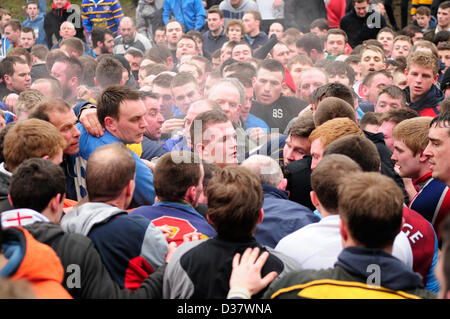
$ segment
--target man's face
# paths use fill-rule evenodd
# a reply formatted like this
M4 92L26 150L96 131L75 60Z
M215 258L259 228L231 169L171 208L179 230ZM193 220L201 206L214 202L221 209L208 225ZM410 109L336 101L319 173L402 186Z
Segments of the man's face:
M252 52L249 46L245 44L241 44L234 46L231 53L231 57L236 60L242 62L247 60L248 59L252 58Z
M114 38L113 36L109 34L105 34L105 36L104 40L102 44L101 53L104 54L112 54L114 45Z
M163 30L156 30L154 36L154 40L157 45L165 45L167 41L166 32Z
M67 0L53 0L54 6L55 4L56 9L60 9L64 7L66 4Z
M139 143L141 142L147 127L147 124L145 120L145 116L147 111L145 104L142 100L125 100L120 104L119 108L119 112L118 119L111 118L111 129L110 133L111 133L124 143L128 144Z
M232 48L229 46L224 46L221 50L221 54L220 58L222 63L228 59L231 58Z
M434 125L430 128L428 136L429 138L429 142L423 154L428 157L431 165L432 177L437 179L443 182L447 185L450 185L450 139L448 123L446 127L441 127Z
M186 84L178 87L172 88L172 94L174 98L176 105L181 112L185 114L192 103L198 100L202 97L199 91L198 86L194 83L190 82Z
M386 145L392 152L394 151L394 147L393 136L392 137L393 130L396 125L396 123L388 121L384 121L379 127L378 129L378 133L383 133L384 135L384 140Z
M177 22L171 22L166 25L166 34L168 42L169 43L173 45L176 45L180 39L183 33L181 25Z
M434 74L432 67L428 67L412 64L407 72L406 79L407 77L407 84L410 90L410 97L412 102L417 101L421 97L428 92L433 84L437 79L437 75Z
M350 80L347 75L346 73L337 74L337 73L335 74L330 74L328 75L329 83L340 83L345 85L350 86Z
M158 100L150 97L145 97L144 101L147 111L144 118L147 123L147 127L145 131L145 135L152 140L158 140L161 136L161 128L164 121L164 117L162 115L160 111L160 106Z
M392 52L391 57L394 59L400 56L402 56L407 57L411 48L411 44L407 41L401 40L399 40L394 43Z
M326 49L328 53L332 56L337 56L343 54L345 54L345 47L346 43L345 38L343 35L337 34L329 34L327 38L326 45Z
M288 61L290 53L290 51L288 47L282 44L276 44L273 48L273 59L277 60L283 64L284 65L286 65Z
M158 98L158 104L160 105L160 109L164 112L171 110L172 106L174 105L174 101L170 87L168 88L156 85L152 85L152 93L154 93Z
M26 12L29 17L30 17L30 20L34 20L37 16L39 13L39 9L37 4L33 3L32 4L28 4L27 7Z
M241 111L241 116L245 122L247 119L252 105L253 95L253 87L248 87L250 88L245 88L245 96L246 94L245 100L245 104L242 106Z
M227 32L226 35L228 37L229 41L239 41L241 40L243 36L241 27L236 25L235 26L231 26L229 27Z
M198 115L204 112L208 111L212 109L210 105L206 103L198 102L194 104L193 105L193 106L188 109L185 119L184 128L184 133L186 137L189 142L189 144L191 143L190 134L190 128L192 123Z
M441 72L445 73L445 72L450 65L450 50L438 50L439 58L445 65L445 69Z
M422 29L424 28L428 28L429 22L431 17L429 16L424 15L416 14L416 19L417 23Z
M64 112L60 112L58 111L49 113L48 115L50 123L54 125L59 131L65 140L66 142L66 147L63 152L66 155L74 155L78 153L79 149L79 142L80 132L76 126L77 120L74 111L71 109Z
M222 29L224 22L224 18L220 18L219 14L217 13L209 13L207 17L207 22L209 30L213 32L220 32Z
M5 27L5 35L11 44L18 44L20 40L21 31L19 29L14 31L11 25L9 25Z
M398 109L402 107L403 107L401 98L394 98L387 94L388 93L384 93L379 96L377 101L374 107L374 111L377 113L384 113L392 109Z
M6 23L10 21L11 17L11 15L6 14L2 16L1 17L0 22L0 26L3 28Z
M398 170L399 174L402 178L409 178L416 179L420 177L420 173L421 167L420 161L421 153L417 154L414 156L412 152L406 145L403 141L397 139L393 139L393 144L394 150L390 159L396 162L395 166Z
M303 71L311 68L312 67L306 64L296 63L290 66L292 67L289 70L293 78L296 85L297 88L298 86L298 80L300 75Z
M397 86L401 88L403 90L407 85L407 81L406 76L404 72L400 72L396 71L398 72L393 72L393 82L392 84Z
M140 69L141 61L142 63L142 57L137 56L137 57L132 56L134 55L129 54L125 54L124 56L127 60L129 62L131 71L135 71Z
M388 32L380 32L377 36L377 40L381 43L382 43L385 53L387 56L391 54L393 46L393 40L394 38L392 33Z
M242 21L244 25L244 30L246 34L248 34L256 30L257 26L257 21L252 14L247 14L249 13L243 15Z
M27 64L15 63L13 67L14 71L13 76L5 75L5 81L7 85L12 91L20 93L25 90L30 88L31 83L30 68Z
M202 158L219 166L235 165L238 163L237 158L237 150L236 133L231 121L223 123L214 123L209 125L202 135L203 139Z
M370 50L365 50L362 55L360 64L361 72L362 77L364 77L370 72L376 71L380 70L385 69L385 64L382 56L379 52Z
M268 35L269 39L271 35L274 34L275 34L278 40L281 40L283 32L283 27L280 23L274 22L276 23L272 23L269 29Z
M233 123L238 123L241 110L240 97L238 89L230 85L221 85L220 88L215 88L211 91L209 93L208 97L209 99L218 103L222 110L228 117Z
M50 74L60 82L61 87L63 91L63 95L65 98L71 95L72 91L72 86L70 82L70 76L68 73L67 66L65 63L57 61L53 65Z
M450 9L446 9L438 8L437 16L438 24L438 25L440 28L441 29L445 28L445 29L449 27L450 21Z
M314 170L322 159L323 157L323 153L324 149L321 142L320 138L318 138L311 142L311 153L312 159L311 166L311 170Z
M73 37L76 35L76 31L72 24L66 23L62 23L59 32L61 37L64 39L68 38Z
M28 49L32 47L35 43L35 40L32 32L26 32L28 33L22 32L21 31L20 41L20 45L25 48Z
M301 137L297 136L292 136L290 133L285 142L285 145L283 150L283 154L284 164L288 165L290 162L300 160L306 155L310 154L311 145L309 142L308 138Z
M190 39L184 38L177 43L176 56L179 62L183 56L186 55L198 55L198 50L197 50L195 41L194 41Z
M357 16L360 17L365 17L368 11L369 7L369 1L365 1L367 2L358 3L354 3L354 8Z
M237 8L241 5L243 0L230 0L230 4L235 8Z
M262 104L271 104L276 101L280 97L282 89L283 77L282 71L272 71L262 68L258 72L253 84L255 95L257 101Z
M122 21L119 26L119 30L120 36L121 34L123 38L126 43L132 42L135 36L136 28L132 24L130 21Z
M304 72L300 75L298 88L297 91L297 97L306 101L309 103L310 101L310 94L316 89L326 84L327 82L326 76L318 70L308 70Z
M374 104L376 103L376 95L379 89L384 86L393 84L392 83L392 78L385 76L387 75L381 74L376 74L378 75L374 76L370 84L370 85L367 89L368 91L366 100L371 103Z

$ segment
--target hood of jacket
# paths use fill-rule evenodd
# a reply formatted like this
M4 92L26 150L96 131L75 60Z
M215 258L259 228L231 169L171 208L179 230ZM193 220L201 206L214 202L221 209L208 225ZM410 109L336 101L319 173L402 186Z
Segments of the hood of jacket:
M380 280L379 285L383 287L395 290L407 290L422 287L422 277L417 273L412 272L404 263L390 254L380 249L372 249L361 247L347 247L339 254L338 259L335 265L343 268L350 273L362 278L366 278L373 274L373 271L368 270L368 265L375 265L379 266Z
M240 6L236 8L231 5L230 0L225 0L226 9L230 11L234 11L239 12L243 10L249 4L250 0L243 0Z
M53 3L52 2L52 7L53 13L57 16L63 16L64 14L71 5L71 4L68 0L63 8L56 8L55 4Z
M63 217L60 224L63 230L70 233L78 233L87 236L91 230L95 225L107 222L111 218L118 215L127 213L126 211L105 203L89 202L69 211Z
M423 96L417 101L415 102L411 102L410 99L410 88L408 87L405 88L404 91L406 95L407 106L419 112L420 111L426 108L436 107L445 97L444 93L435 85L432 85L431 89Z

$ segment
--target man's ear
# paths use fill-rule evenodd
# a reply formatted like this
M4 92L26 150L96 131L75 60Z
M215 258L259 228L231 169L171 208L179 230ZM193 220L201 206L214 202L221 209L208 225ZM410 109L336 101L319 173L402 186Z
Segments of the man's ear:
M51 199L49 203L49 207L50 207L52 212L58 212L59 206L61 202L61 197L62 195L58 193L52 198Z
M437 84L439 76L439 74L437 73L433 82L433 84Z
M287 186L287 180L288 179L284 178L282 180L281 178L279 185L278 184L278 189L285 191Z
M105 129L107 129L112 132L115 132L116 130L115 123L116 125L116 120L113 118L109 116L106 116L104 120L105 125Z
M14 209L14 205L10 194L8 192L8 200L12 208L13 207Z
M310 198L313 205L317 208L319 207L320 203L318 199L317 194L316 195L315 191L310 191Z
M5 83L9 85L11 84L11 78L8 74L4 74L4 77L3 78Z
M184 198L185 201L192 205L195 202L196 198L196 186L192 185L186 191Z
M260 213L258 220L257 224L258 222L258 224L262 222L264 217L264 212L263 208L261 208Z

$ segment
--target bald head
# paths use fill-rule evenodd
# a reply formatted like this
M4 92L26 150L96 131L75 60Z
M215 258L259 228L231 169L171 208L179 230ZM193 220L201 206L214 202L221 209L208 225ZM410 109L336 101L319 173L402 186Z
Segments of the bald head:
M260 178L262 184L266 184L278 188L283 179L284 179L282 171L277 161L268 156L262 155L253 155L248 158L242 162L241 166L246 168Z

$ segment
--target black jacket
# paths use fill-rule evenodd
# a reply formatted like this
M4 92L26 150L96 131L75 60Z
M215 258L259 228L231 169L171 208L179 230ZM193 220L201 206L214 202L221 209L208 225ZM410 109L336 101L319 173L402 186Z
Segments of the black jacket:
M285 23L286 28L292 27L296 28L305 33L310 32L310 26L311 22L318 18L322 18L327 19L327 11L325 6L324 1L308 0L286 0L284 9Z
M53 248L61 260L65 273L63 283L64 288L76 299L93 299L102 298L109 299L116 298L153 299L162 297L162 282L165 265L162 266L154 273L142 283L141 287L133 292L125 289L122 290L112 279L109 273L105 267L100 256L91 240L87 237L79 234L71 233L65 233L59 225L48 223L37 222L25 227L33 236L37 240ZM79 269L79 282L76 277Z

